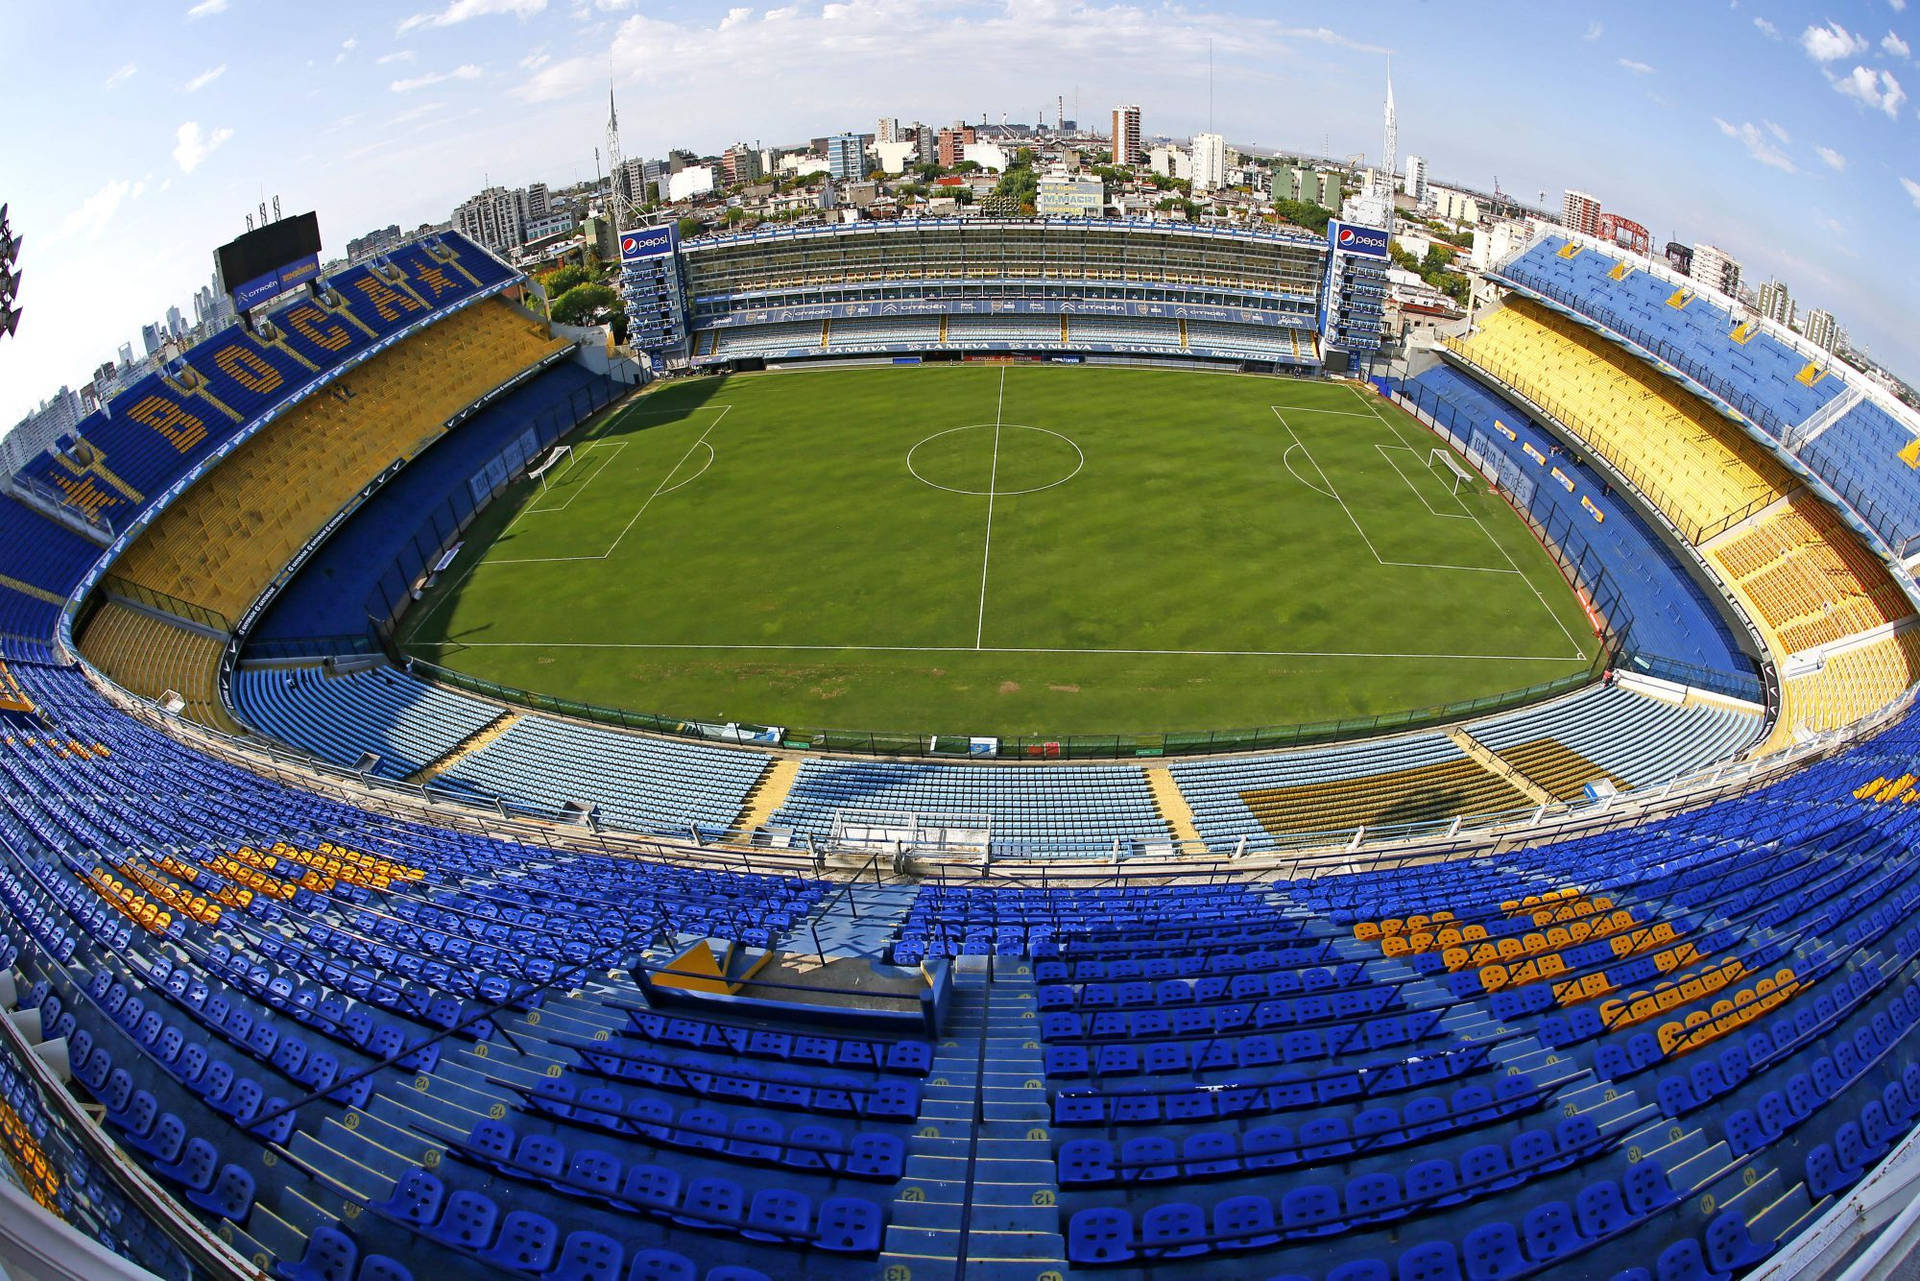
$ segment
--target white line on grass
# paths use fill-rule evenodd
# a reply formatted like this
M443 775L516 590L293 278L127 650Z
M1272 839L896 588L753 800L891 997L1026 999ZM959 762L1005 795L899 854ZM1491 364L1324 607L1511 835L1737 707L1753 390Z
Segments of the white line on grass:
M1393 459L1389 451L1396 450L1413 454L1417 460L1417 451L1405 445L1389 446L1376 441L1375 448L1396 472L1433 516L1440 518L1474 520L1473 514L1465 510L1455 513L1438 511Z
M1006 367L1002 366L996 409L995 431L988 496L986 527L983 548L983 557L977 621L975 650L981 649L984 630L984 613L986 601L991 544L991 531L997 483L997 467L1001 430Z
M515 558L496 558L487 563L499 565L529 563L554 563L605 560L611 557L621 542L648 509L655 499L679 486L668 486L670 482L696 450L705 445L711 451L706 438L721 422L733 406L727 405L685 452L636 511L605 552L595 555Z
M1528 575L1519 569L1517 563L1479 516L1468 509L1478 527L1512 568L1523 580L1550 617L1574 647L1576 657L1586 657L1582 646ZM1378 407L1357 387L1349 386L1353 392L1375 417L1385 424L1406 448L1406 440L1394 423L1379 411Z
M541 558L491 559L483 555L466 568L439 596L437 600L413 622L402 645L411 645L417 638L420 631L439 609L456 595L455 589L485 564L541 563L575 561L602 560L610 556L613 549L609 548L608 552L598 557L588 556ZM623 420L627 415L649 413L661 414L676 413L689 414L718 408L719 414L696 442L696 446L705 442L705 438L732 407L731 403L723 406L705 405L679 410L630 407L602 425L601 431L614 422ZM529 508L521 508L494 537L491 546L498 546L499 542L522 518L531 513ZM684 462L687 455L683 455L680 461L661 483L665 484ZM591 448L605 442L597 435L584 447ZM610 442L624 449L626 441ZM597 471L588 483L599 476ZM631 529L631 520L626 528ZM693 452L690 446L688 456ZM645 511L645 503L640 510ZM633 519L638 520L638 512ZM615 546L620 541L616 537ZM647 502L653 501L651 495ZM658 488L654 496L659 494ZM621 537L626 533L623 529Z
M1341 416L1348 416L1366 418L1369 414L1303 406L1290 405L1285 407L1289 412L1302 413L1310 413Z
M613 441L595 440L585 445L582 449L593 449L603 445L612 445L611 449L598 457L598 465L595 470L568 493L565 501L554 506L529 507L516 515L538 514L565 511L579 495L589 486L628 443L627 441ZM578 463L591 460L577 456L575 463L570 465L559 479L564 482L567 475L572 473Z
M1292 464L1291 457L1296 449L1304 450L1304 446L1300 445L1296 438L1296 443L1288 446L1283 452L1282 459L1283 464L1291 475L1304 486L1327 497L1337 499L1337 495L1329 489L1324 489L1305 478Z
M462 648L620 649L655 650L934 653L1054 654L1105 654L1127 656L1268 657L1399 659L1426 659L1456 661L1524 661L1566 663L1568 656L1295 650L1259 650L1243 649L1197 650L1129 648L838 645L817 644L624 642L477 641L459 643Z
M1286 420L1280 406L1270 405L1271 410L1327 485L1326 491L1338 503L1378 564L1384 566L1494 573L1498 574L1519 573L1518 568L1504 569L1497 567L1465 566L1439 563L1393 561L1382 557L1360 523L1304 443Z

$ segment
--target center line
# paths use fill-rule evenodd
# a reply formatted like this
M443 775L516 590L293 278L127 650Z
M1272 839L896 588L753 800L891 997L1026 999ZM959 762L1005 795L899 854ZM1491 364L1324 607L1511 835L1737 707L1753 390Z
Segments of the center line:
M991 544L991 529L997 481L997 466L1004 396L1005 367L1003 365L996 407L995 433L989 485L986 529L983 548L983 558L975 650L981 649L984 629L984 618Z

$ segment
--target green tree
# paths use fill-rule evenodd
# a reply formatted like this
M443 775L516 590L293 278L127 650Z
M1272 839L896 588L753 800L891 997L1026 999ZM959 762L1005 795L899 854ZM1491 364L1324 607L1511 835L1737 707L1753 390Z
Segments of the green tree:
M600 284L582 284L574 287L552 301L551 310L553 320L557 323L572 325L587 325L604 322L620 302L619 295L611 287Z
M1037 201L1037 176L1033 167L1031 148L1020 148L1015 161L1005 170L995 188L993 197L1006 201L1009 207L1030 212Z
M549 299L555 299L580 285L598 282L598 274L586 265L567 265L550 272L542 277L540 282Z
M1332 211L1312 202L1289 200L1276 200L1274 208L1287 221L1311 231L1324 234L1328 223L1333 217Z
M681 218L678 225L679 236L681 240L689 240L698 236L704 227L701 218L689 215Z

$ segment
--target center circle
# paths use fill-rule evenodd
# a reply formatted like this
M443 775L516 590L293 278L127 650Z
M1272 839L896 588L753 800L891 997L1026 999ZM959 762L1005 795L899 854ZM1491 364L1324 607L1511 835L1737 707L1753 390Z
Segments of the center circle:
M923 438L909 450L905 460L910 473L924 484L951 493L976 496L1010 496L1035 493L1057 487L1074 478L1085 465L1085 455L1072 439L1057 431L1020 424L970 424L946 429Z

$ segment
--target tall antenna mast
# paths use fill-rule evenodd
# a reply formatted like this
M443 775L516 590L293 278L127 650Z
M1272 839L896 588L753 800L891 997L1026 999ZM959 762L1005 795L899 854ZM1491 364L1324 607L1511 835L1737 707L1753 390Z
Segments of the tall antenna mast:
M627 195L621 193L621 182L625 168L621 145L611 72L609 83L609 116L606 129L606 141L610 177L609 209L613 219L615 235L630 228L635 222L635 207L630 187Z
M1389 60L1384 121L1384 137L1383 172L1380 178L1380 194L1384 197L1386 218L1385 225L1390 235L1393 226L1395 210L1394 179L1397 160L1397 116L1392 87Z

